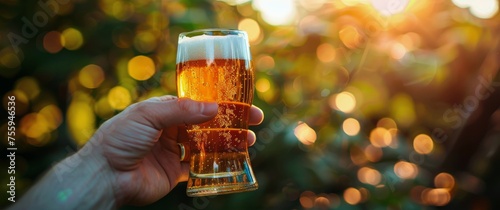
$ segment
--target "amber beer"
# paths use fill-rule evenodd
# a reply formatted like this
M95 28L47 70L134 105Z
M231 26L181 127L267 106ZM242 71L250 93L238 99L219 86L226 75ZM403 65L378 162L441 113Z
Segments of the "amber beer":
M253 98L254 86L254 75L251 63L247 37L245 32L234 30L203 30L184 33L179 36L179 42L177 58L177 84L179 97L185 97L200 101L215 101L219 104L218 112L215 118L205 123L187 126L191 153L190 166L190 176L188 183L187 194L191 196L201 196L239 192L257 189L257 184L252 171L247 150L247 141L249 113Z

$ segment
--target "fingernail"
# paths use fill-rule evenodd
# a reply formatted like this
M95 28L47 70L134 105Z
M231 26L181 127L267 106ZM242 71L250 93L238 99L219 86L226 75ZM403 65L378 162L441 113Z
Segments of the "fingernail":
M167 101L177 99L177 98L176 96L168 95L164 95L166 96L161 96L158 98L162 101Z
M256 135L253 131L249 130L248 131L247 138L248 142L248 146L252 146L256 141Z
M201 113L206 116L213 116L217 114L218 108L218 104L214 102L206 102L208 103L203 103L203 108Z

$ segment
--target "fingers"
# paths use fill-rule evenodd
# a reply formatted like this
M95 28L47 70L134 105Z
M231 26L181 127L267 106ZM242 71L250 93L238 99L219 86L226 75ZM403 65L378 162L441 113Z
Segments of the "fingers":
M189 162L181 162L181 172L180 176L178 180L179 182L183 182L188 181L189 175L189 169L190 167Z
M252 125L259 125L264 119L264 114L262 110L256 106L254 105L253 104L250 110L250 115L249 124Z
M247 135L248 146L252 146L256 141L256 136L254 132L250 130L247 131L249 131Z
M189 162L191 154L190 148L188 143L186 142L184 142L179 144L179 147L181 159L182 162ZM256 136L254 132L250 130L248 130L247 137L248 146L252 146L256 141Z
M213 118L217 114L218 105L214 102L204 102L196 101L186 98L182 98L178 99L173 96L163 96L161 97L155 97L139 103L132 105L129 109L131 113L131 119L139 119L143 123L150 125L158 130L170 126L184 124L195 124L203 122ZM263 122L264 114L262 110L255 106L253 104L250 110L249 125L257 125Z

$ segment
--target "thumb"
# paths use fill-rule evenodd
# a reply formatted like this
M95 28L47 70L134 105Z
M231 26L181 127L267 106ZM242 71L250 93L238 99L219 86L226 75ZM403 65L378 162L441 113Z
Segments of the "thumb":
M174 97L155 97L133 105L127 112L129 113L129 117L135 121L144 125L149 126L158 130L171 126L174 126L184 124L195 124L204 122L210 120L217 114L218 106L216 102L204 102L196 101L186 98L177 99Z

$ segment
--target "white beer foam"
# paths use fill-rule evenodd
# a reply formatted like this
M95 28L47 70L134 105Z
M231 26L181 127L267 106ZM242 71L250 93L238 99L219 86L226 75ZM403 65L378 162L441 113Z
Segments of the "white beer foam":
M207 60L207 62L211 62L215 59L243 59L250 60L250 54L248 45L247 41L244 37L236 35L214 36L204 35L193 37L185 37L179 40L178 46L177 59L177 63L188 61L197 60Z

